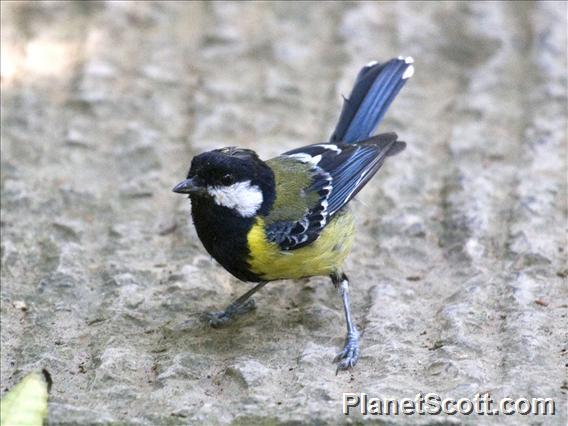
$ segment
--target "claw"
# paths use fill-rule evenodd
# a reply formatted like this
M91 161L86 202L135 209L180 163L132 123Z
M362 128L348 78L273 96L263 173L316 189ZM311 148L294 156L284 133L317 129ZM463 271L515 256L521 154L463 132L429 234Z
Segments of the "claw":
M231 317L227 315L225 311L206 313L203 315L203 319L208 322L209 325L214 328L219 328L225 325L229 322Z
M359 350L358 335L354 334L349 334L346 339L345 345L341 352L339 352L333 361L338 363L336 371L336 376L340 370L346 370L354 367L358 361L359 355Z
M244 314L256 309L256 305L255 300L251 298L241 305L237 306L230 305L226 310L217 312L206 313L202 316L203 320L207 321L211 327L215 328L219 328L224 326L228 324L232 319L236 317Z
M255 309L256 309L256 304L255 299L251 298L250 298L243 304L237 309L235 311L235 315L239 315L250 312L251 311Z

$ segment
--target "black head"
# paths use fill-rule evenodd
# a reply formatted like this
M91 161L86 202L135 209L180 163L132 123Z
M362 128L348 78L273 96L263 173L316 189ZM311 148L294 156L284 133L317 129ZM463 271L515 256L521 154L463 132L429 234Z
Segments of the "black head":
M210 200L217 205L231 210L236 214L243 217L251 217L257 214L266 214L272 205L275 194L275 183L273 171L252 150L229 147L207 152L194 157L186 179L174 187L173 191L178 193L189 194L191 198L202 198Z

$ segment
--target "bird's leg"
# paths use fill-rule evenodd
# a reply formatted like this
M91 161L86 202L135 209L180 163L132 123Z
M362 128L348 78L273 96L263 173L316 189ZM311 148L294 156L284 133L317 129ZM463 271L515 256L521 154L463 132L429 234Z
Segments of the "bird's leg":
M234 302L227 306L225 310L218 312L207 313L205 316L211 326L218 327L224 325L233 318L246 313L256 308L256 305L254 299L250 299L251 296L267 284L266 280L265 282L261 282L234 301Z
M336 374L341 370L345 370L354 367L357 362L359 355L359 333L352 319L349 301L349 282L347 276L342 273L334 273L330 277L334 285L338 290L342 298L347 328L347 333L344 347L340 353L335 357L334 362L338 362Z

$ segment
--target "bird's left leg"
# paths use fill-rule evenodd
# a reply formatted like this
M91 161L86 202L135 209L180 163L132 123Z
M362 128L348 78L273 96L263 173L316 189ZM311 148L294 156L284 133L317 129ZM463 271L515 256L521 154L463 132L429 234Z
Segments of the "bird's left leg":
M342 273L333 273L330 277L334 285L338 290L342 298L347 328L347 333L344 347L342 351L335 357L334 362L338 362L336 374L341 370L346 370L355 366L359 357L359 333L353 321L351 314L349 300L349 282L347 276Z
M254 299L250 299L251 296L267 284L269 282L265 281L261 282L241 296L229 305L223 311L208 313L205 315L205 319L208 320L210 325L214 327L219 327L226 324L229 321L235 317L243 314L255 309L256 305L255 304Z

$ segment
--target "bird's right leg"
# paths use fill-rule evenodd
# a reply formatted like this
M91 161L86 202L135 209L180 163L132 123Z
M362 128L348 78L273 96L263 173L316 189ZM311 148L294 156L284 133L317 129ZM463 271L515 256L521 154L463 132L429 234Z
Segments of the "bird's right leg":
M359 333L352 319L349 301L349 282L347 276L342 273L334 273L330 277L334 285L338 290L342 298L347 329L347 333L344 347L334 360L334 362L338 362L336 373L342 370L346 370L355 366L358 360L360 351L359 346Z
M256 305L254 299L250 299L251 296L267 284L267 280L258 284L250 290L241 296L225 308L225 310L217 312L213 312L205 314L205 318L212 327L220 327L224 325L234 318L255 309Z

